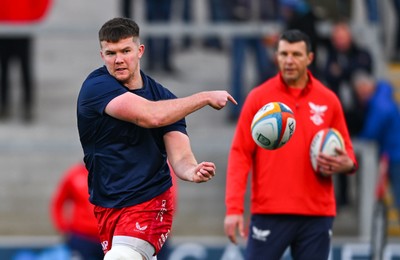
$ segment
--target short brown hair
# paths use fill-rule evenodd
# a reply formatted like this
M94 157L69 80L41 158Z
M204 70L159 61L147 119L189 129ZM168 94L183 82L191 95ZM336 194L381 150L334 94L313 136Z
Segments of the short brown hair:
M98 36L100 42L104 41L111 42L118 42L119 40L131 37L138 38L139 36L139 27L136 22L128 18L124 18L118 17L119 18L114 18L108 21L103 25L99 31Z

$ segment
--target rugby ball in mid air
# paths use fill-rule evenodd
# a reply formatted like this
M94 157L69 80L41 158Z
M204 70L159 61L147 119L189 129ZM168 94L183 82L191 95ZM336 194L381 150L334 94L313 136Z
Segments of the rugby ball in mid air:
M280 102L270 102L262 107L255 115L252 121L251 126L251 131L252 137L256 144L264 149L273 150L281 147L288 142L294 133L296 125L295 117L291 109L286 105Z
M313 168L316 172L318 171L317 158L319 153L321 153L332 156L337 156L336 148L344 149L345 147L343 138L339 131L333 128L326 128L317 132L313 138L310 147L310 155L311 163Z

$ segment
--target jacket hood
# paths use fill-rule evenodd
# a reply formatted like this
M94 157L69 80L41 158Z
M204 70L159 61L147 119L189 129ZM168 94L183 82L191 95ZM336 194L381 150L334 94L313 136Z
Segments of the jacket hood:
M375 93L371 99L370 102L373 100L377 100L377 99L384 102L388 102L388 101L392 100L394 91L391 85L388 81L384 80L378 80L377 83Z

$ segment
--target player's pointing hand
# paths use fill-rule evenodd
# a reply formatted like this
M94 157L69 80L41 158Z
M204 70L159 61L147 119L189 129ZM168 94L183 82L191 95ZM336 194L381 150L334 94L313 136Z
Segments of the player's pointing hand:
M226 91L210 91L209 94L209 105L215 109L219 110L226 106L226 105L228 102L229 101L236 105L237 105L237 101Z

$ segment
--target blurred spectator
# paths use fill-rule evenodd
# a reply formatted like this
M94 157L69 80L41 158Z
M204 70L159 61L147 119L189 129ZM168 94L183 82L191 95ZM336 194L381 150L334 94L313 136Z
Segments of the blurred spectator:
M376 0L365 0L365 4L367 12L367 17L369 22L372 23L377 24L379 20L379 14L378 1ZM395 3L398 0L394 0Z
M11 103L10 90L11 84L10 79L10 75L14 70L12 66L14 60L18 61L21 68L22 80L22 115L25 122L32 122L34 114L33 112L34 106L34 89L32 52L33 36L28 33L23 32L14 34L0 35L0 64L1 68L0 75L0 100L1 104L0 109L0 120L7 120L11 115ZM19 26L39 22L45 15L51 3L51 0L3 0L0 10L0 23L6 23L11 26Z
M223 22L227 20L229 15L227 12L226 6L231 1L227 0L208 0L209 14L209 18L212 24L214 23L218 23ZM217 36L207 36L204 40L204 47L209 48L213 48L218 50L222 50L223 49L223 45L221 39Z
M165 72L172 73L177 71L172 64L172 44L170 36L151 36L147 37L147 69L150 71L158 70L160 69ZM146 8L146 19L149 24L156 23L160 23L164 24L169 23L171 18L172 0L145 0ZM159 64L162 67L158 67Z
M333 1L325 1L326 2L330 2L332 6L330 7L332 8L336 11L334 11L334 16L336 19L340 17L344 17L347 19L349 19L351 17L352 13L353 5L355 1L343 0L337 0ZM325 2L324 1L320 1L323 2Z
M319 77L318 63L318 46L322 40L317 30L316 24L319 20L312 6L305 0L281 0L281 10L286 29L297 29L305 33L310 37L312 48L314 55L314 59L312 63L309 68L316 77Z
M182 19L184 24L189 24L192 22L193 12L193 0L183 0L182 3ZM182 43L183 49L185 49L189 48L192 44L192 39L190 35L184 35L183 38Z
M357 72L354 78L354 85L356 92L364 107L365 107L366 115L363 127L358 137L367 140L374 141L378 144L380 156L385 155L389 158L388 174L396 207L398 209L400 209L400 136L398 132L400 128L400 116L398 104L393 95L393 86L386 80L375 80L370 74L363 72Z
M280 11L281 5L280 0L261 0L260 3L260 7L261 19L264 21L275 22L279 22L281 17Z
M90 260L103 259L104 255L99 239L98 234L97 222L94 215L93 206L89 201L89 196L87 183L88 177L88 172L83 163L78 163L67 170L64 175L52 198L51 207L51 215L54 225L59 232L64 236L66 244L71 251L71 254L75 255L77 259Z
M52 3L52 0L2 0L1 3L2 5L0 9L0 22L4 23L8 23L10 25L21 25L35 23L40 21L44 18L50 7Z
M359 133L363 125L364 115L364 111L361 107L360 101L354 91L351 80L357 70L364 70L371 74L373 65L371 55L367 50L356 45L352 38L352 32L347 22L339 21L334 24L331 34L331 40L328 44L327 49L327 59L323 69L323 77L328 87L332 89L337 95L341 101L350 135L353 137ZM337 175L338 180L337 184L338 188L337 199L339 206L344 206L348 204L348 176L344 175Z
M0 118L5 120L9 118L11 114L11 101L10 90L11 84L10 80L11 72L14 71L12 67L12 61L17 60L21 68L22 79L21 83L23 91L22 92L22 114L24 121L31 122L33 118L33 86L32 63L32 44L33 40L31 35L14 35L4 36L4 35L0 37L0 53L1 79L0 83L1 87L1 109Z
M231 81L232 95L238 103L238 105L231 108L229 119L235 121L238 117L246 94L244 78L245 78L245 73L246 55L248 50L253 52L256 63L256 74L257 85L276 73L275 65L267 51L267 47L264 43L263 39L263 35L245 36L237 35L232 38L231 55L232 64L231 71ZM260 5L255 5L262 3L257 1L243 0L233 0L228 2L229 17L231 21L239 23L242 22L259 21L261 18L260 9L261 11Z
M359 132L363 124L363 112L359 108L359 101L351 84L351 79L357 70L364 70L371 74L373 69L372 57L369 51L358 46L352 39L352 32L347 22L339 21L333 25L331 36L331 41L327 48L327 58L323 72L323 77L327 84L338 96L342 103L346 118L350 134L355 135Z
M135 0L120 0L120 13L123 17L130 18L132 19L133 17L132 13L133 9L133 1Z

